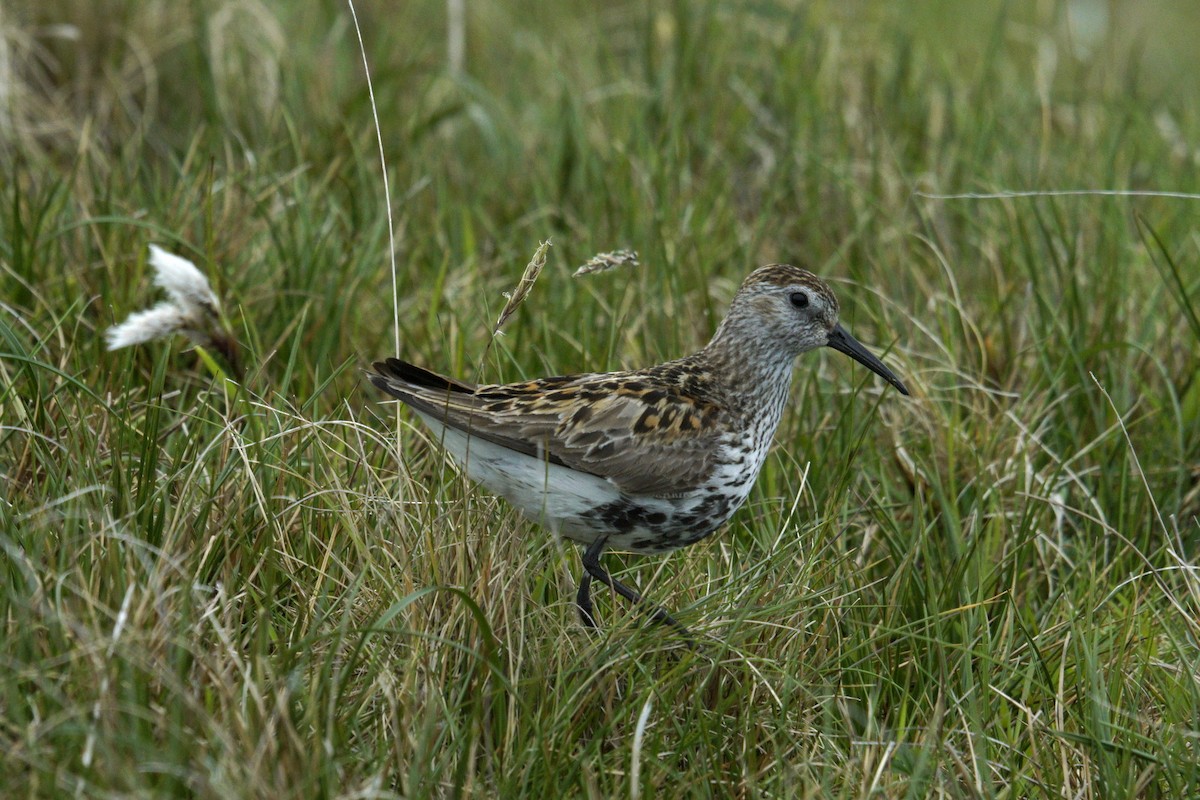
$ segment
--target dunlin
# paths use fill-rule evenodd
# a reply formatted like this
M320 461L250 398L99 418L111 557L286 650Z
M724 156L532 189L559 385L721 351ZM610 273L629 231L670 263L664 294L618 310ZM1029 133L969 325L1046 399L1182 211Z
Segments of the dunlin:
M711 341L697 353L642 370L568 375L503 385L471 385L392 358L374 364L373 384L412 408L471 479L504 497L527 517L584 546L582 576L576 602L584 623L597 626L589 591L593 577L634 603L644 603L642 595L608 575L599 561L606 547L648 554L664 553L696 542L721 527L745 501L764 462L787 401L795 356L822 346L830 346L865 365L907 396L908 390L896 376L838 323L839 303L827 284L810 272L787 264L759 267L746 278ZM655 607L652 618L686 630L661 608Z

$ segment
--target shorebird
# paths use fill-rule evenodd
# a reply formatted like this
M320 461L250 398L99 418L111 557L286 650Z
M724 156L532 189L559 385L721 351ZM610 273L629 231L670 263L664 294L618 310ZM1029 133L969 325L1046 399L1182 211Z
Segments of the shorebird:
M523 514L561 536L583 545L583 573L575 600L583 623L597 628L590 592L594 578L635 604L646 602L642 595L610 576L599 559L607 547L655 555L693 544L721 527L745 501L763 465L789 396L793 362L802 353L826 346L852 357L907 396L905 384L838 323L839 302L827 284L807 270L778 264L759 268L746 277L709 344L692 355L640 370L567 375L502 385L472 385L393 358L375 364L370 381L411 408L441 441L447 453L474 481L505 498ZM654 607L652 618L687 632L662 607Z

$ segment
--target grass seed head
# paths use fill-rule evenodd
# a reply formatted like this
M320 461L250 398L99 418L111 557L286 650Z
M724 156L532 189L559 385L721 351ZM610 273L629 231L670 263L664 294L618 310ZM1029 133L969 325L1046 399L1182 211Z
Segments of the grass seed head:
M591 258L574 272L572 277L578 277L590 274L605 272L625 265L636 267L640 265L637 252L633 250L622 249L617 251L599 253Z
M506 293L507 301L498 319L493 331L493 335L497 334L528 296L546 263L548 250L553 245L549 239L540 244L526 268L516 288L510 293Z

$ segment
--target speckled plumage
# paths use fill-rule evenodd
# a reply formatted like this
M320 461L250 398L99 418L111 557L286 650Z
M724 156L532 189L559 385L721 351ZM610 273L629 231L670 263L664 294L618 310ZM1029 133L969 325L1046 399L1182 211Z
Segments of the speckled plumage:
M450 455L478 482L505 497L526 515L565 537L589 546L584 562L590 572L628 597L641 598L612 580L598 566L599 552L606 546L646 553L661 553L696 542L723 525L747 497L765 459L788 398L793 359L802 352L827 345L848 353L907 394L902 383L837 324L838 301L826 284L808 271L786 265L770 265L754 271L743 283L711 342L695 354L641 370L559 376L512 384L473 386L395 359L376 363L372 383L410 406L441 439ZM594 624L584 578L579 601L585 620Z

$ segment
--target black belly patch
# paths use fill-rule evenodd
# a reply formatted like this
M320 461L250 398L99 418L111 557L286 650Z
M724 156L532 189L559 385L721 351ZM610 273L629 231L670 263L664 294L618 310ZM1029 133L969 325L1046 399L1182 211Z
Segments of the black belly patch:
M652 511L636 503L625 500L617 500L594 508L585 515L607 528L619 533L626 533L637 528L643 529L663 525L667 520L667 515L658 511Z
M620 535L632 533L635 537L624 545L640 552L665 552L699 541L721 526L729 516L733 502L730 496L716 491L711 491L698 505L687 513L673 515L650 509L634 501L621 499L598 506L581 515L587 525L598 532Z

